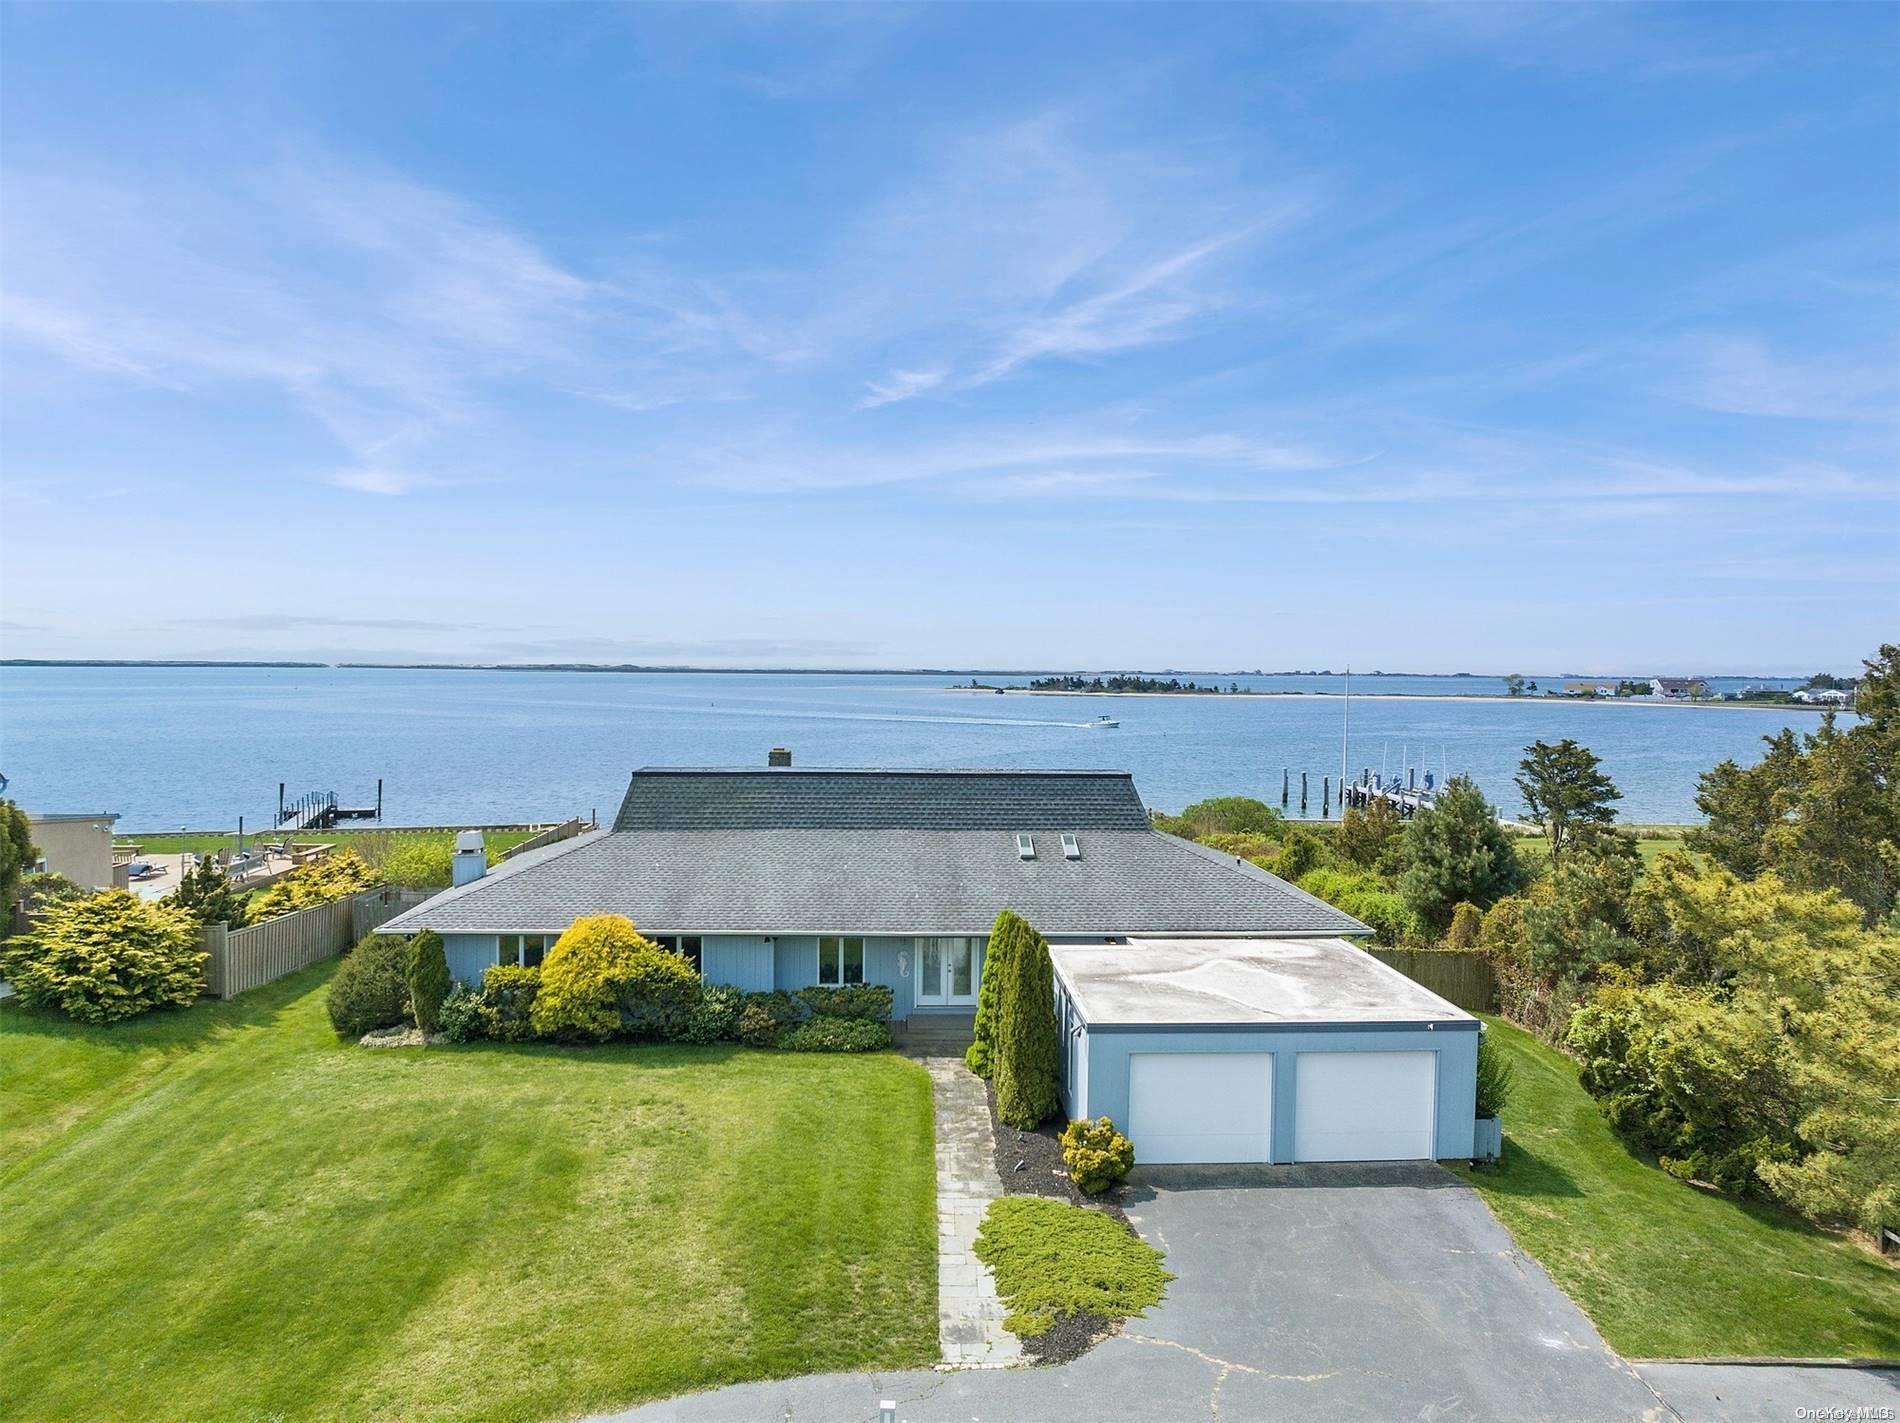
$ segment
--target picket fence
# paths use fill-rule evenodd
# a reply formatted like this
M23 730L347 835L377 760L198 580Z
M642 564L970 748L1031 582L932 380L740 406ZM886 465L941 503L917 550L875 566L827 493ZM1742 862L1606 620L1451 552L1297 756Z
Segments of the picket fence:
M398 913L430 897L431 891L383 886L231 931L221 923L203 926L206 993L225 1000L340 953Z

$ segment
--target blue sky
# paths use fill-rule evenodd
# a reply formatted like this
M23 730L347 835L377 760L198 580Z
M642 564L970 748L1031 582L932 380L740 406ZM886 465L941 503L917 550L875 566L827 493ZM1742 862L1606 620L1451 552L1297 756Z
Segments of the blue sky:
M4 648L13 656L234 656L873 665L1771 671L1848 670L1900 624L1900 8L1870 5L1117 7L10 6L0 11Z

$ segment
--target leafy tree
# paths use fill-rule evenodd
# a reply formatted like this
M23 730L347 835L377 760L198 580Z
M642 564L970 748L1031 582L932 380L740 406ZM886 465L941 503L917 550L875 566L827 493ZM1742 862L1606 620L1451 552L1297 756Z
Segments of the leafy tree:
M58 904L35 931L0 944L0 969L26 1006L53 1009L75 1020L97 1024L114 1023L162 1006L185 1006L195 1001L203 988L204 953L199 924L183 911L162 902L142 900L126 891L115 889Z
M1459 903L1455 908L1446 940L1447 947L1454 949L1471 949L1477 947L1485 913L1476 905L1468 901Z
M416 1024L425 1034L438 1031L441 1008L453 985L446 958L444 941L436 931L425 929L415 935L409 942L405 976Z
M1009 962L1029 926L1011 910L1005 909L998 914L986 944L979 987L972 1042L965 1056L966 1064L978 1077L989 1078L993 1072L999 1001L1003 983L1010 973Z
M24 812L11 800L0 800L0 933L9 927L5 922L19 898L20 881L27 868L36 861L38 853L32 842L29 823Z
M1518 889L1526 877L1514 847L1498 822L1493 808L1470 778L1454 776L1432 806L1419 809L1404 830L1405 870L1399 879L1398 890L1426 930L1437 936L1447 930L1455 907L1464 900L1484 908Z
M1393 838L1402 832L1403 823L1387 799L1373 798L1364 810L1352 806L1346 810L1332 840L1333 854L1348 863L1363 868L1371 868L1378 864Z
M1272 873L1289 882L1296 882L1313 871L1324 867L1330 859L1326 847L1317 837L1301 830L1290 829L1286 832L1279 853L1259 863Z
M1228 796L1208 799L1189 806L1178 816L1158 818L1157 825L1169 833L1197 840L1216 834L1249 834L1279 838L1285 831L1286 821L1279 811L1256 799L1242 796Z
M1522 794L1531 820L1543 829L1550 846L1550 857L1553 870L1561 865L1562 855L1579 827L1608 824L1616 817L1612 803L1622 796L1609 777L1601 772L1598 758L1587 748L1568 738L1553 744L1537 740L1528 748L1515 781Z
M1005 965L998 997L993 1062L998 1115L1007 1125L1031 1131L1060 1109L1061 1031L1055 1013L1053 969L1046 941L1026 924Z
M1514 697L1523 695L1526 685L1526 680L1521 674L1513 673L1504 678L1507 695Z
M1373 929L1375 942L1386 945L1397 945L1419 937L1419 920L1404 899L1372 871L1333 869L1322 867L1309 872L1296 881L1299 888L1336 906Z
M184 873L170 898L173 904L189 913L200 923L223 923L234 930L245 923L245 896L233 887L228 876L212 856L201 856L196 866Z
M1803 753L1797 733L1787 728L1763 739L1769 750L1755 766L1745 769L1727 759L1699 777L1696 805L1706 818L1705 824L1690 831L1685 838L1686 845L1746 880L1764 870L1764 843L1777 818L1776 799L1796 784Z

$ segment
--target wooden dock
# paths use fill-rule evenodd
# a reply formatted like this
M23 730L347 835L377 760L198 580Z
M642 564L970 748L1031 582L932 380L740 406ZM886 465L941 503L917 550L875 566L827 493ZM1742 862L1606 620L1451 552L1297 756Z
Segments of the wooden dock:
M355 807L340 805L335 791L310 792L293 800L286 800L286 783L280 783L276 828L298 831L318 831L333 828L343 820L380 820L382 816L383 783L380 777L376 784L375 805Z

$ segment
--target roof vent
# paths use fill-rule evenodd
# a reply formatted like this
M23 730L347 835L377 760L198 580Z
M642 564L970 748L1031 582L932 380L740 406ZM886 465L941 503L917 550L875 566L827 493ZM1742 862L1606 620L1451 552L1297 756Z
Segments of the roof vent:
M792 752L787 748L779 747L769 749L767 767L792 767Z
M1032 834L1025 832L1020 832L1015 835L1016 850L1020 859L1025 860L1033 860L1035 856L1034 840Z
M1075 834L1066 832L1061 834L1061 843L1064 856L1069 860L1080 860L1081 854L1078 838Z

